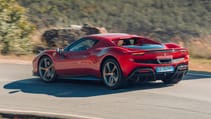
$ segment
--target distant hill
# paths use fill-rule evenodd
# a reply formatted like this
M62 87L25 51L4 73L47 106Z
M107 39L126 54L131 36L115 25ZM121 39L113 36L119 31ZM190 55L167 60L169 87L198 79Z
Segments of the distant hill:
M111 32L122 32L139 34L149 36L160 39L164 40L168 40L175 37L179 37L183 39L188 39L191 37L197 37L202 36L207 34L211 34L211 0L17 0L20 4L28 9L28 15L31 21L36 25L38 29L48 28L56 26L57 27L67 27L72 24L76 24L81 25L85 23L90 24L97 26L101 26L107 28Z

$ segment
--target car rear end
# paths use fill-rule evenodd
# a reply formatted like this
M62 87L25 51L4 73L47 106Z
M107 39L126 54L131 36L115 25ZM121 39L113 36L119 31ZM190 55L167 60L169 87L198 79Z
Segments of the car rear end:
M167 46L160 44L160 48L147 48L139 49L135 46L124 46L130 50L122 58L120 62L123 71L126 77L131 80L131 79L147 81L150 80L161 80L167 83L170 81L172 83L176 83L183 78L183 77L188 71L188 65L189 57L187 49L183 48L176 47L174 48L168 48ZM159 44L150 44L153 46L148 46L150 47L157 46L155 47L159 46Z

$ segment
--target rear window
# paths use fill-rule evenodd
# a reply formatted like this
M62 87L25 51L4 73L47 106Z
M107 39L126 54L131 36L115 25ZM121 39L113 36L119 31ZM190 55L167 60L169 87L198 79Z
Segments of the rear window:
M163 45L159 43L148 39L140 38L131 38L129 39L122 39L115 41L116 45L122 47L130 48L139 49L161 49L166 47L164 46Z

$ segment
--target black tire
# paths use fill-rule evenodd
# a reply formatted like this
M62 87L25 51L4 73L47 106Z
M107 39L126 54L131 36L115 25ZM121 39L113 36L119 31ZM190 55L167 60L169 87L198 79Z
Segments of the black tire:
M46 56L42 57L39 61L38 66L38 72L41 80L45 82L54 82L56 79L56 73L53 62L48 56Z
M163 81L162 79L163 83L168 84L176 84L182 80L184 76L184 73L177 73L179 74L175 74L172 78L168 79L163 79Z
M111 59L108 59L105 61L104 62L102 65L102 70L101 68L102 74L102 76L104 83L108 88L114 90L112 89L117 89L122 88L126 86L127 82L124 77L121 69L118 63L115 59L109 58Z

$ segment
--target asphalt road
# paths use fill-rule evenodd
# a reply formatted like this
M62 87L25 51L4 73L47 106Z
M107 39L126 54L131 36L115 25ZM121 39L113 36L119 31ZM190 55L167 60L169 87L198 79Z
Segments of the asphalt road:
M69 118L73 116L81 118L96 118L119 119L166 119L164 118L173 119L211 119L211 73L191 73L186 76L185 79L178 84L173 86L169 86L165 85L160 82L148 83L142 84L140 83L132 85L125 89L115 90L109 90L104 87L102 83L90 81L80 81L62 80L59 82L47 84L39 80L39 78L31 76L31 65L11 64L0 64L0 111L13 111L20 112L59 115Z

